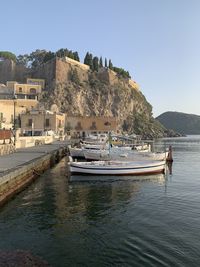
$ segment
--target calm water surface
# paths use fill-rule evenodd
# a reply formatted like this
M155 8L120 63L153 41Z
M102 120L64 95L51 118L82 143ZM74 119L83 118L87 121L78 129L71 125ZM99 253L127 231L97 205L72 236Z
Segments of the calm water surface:
M75 182L69 181L67 170L67 163L65 159L54 168L48 171L27 189L0 210L0 249L6 250L19 249L28 250L46 260L53 266L163 266L200 266L200 156L200 136L190 136L185 138L167 139L158 142L158 148L164 144L173 146L174 161L171 175L164 176L160 175L135 178L131 176L107 181L84 182Z

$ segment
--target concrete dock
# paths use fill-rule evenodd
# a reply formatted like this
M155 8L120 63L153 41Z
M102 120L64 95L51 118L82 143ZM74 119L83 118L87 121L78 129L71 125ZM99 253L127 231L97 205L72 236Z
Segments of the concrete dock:
M51 144L21 149L18 149L15 153L7 155L0 156L0 205L2 205L12 197L16 194L21 191L29 184L41 174L52 166L56 163L63 157L67 154L68 148L68 144L65 142L58 141Z

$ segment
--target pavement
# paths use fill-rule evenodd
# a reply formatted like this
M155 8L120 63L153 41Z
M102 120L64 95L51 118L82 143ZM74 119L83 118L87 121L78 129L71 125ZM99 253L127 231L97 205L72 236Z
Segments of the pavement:
M32 160L37 158L41 156L49 153L55 150L59 149L59 147L67 146L68 143L63 141L57 141L50 144L42 145L28 148L16 149L18 150L14 153L7 155L0 156L0 174L8 170L24 164L29 162Z

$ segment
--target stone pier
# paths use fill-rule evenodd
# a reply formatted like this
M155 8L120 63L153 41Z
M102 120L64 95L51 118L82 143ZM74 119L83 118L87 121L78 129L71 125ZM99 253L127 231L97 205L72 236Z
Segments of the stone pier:
M68 150L68 146L66 142L56 142L51 144L28 148L22 149L18 149L14 154L5 155L0 157L0 206L4 204L16 194L21 191L38 177L46 170L53 166L57 163L67 154Z

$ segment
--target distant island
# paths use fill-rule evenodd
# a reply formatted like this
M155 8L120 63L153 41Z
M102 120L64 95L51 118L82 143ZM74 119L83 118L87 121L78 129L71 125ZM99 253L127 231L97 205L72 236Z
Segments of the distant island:
M163 125L168 129L171 129L184 135L190 135L194 134L195 135L200 134L200 117L199 115L183 113L179 112L173 112L169 111L159 115L156 119Z

